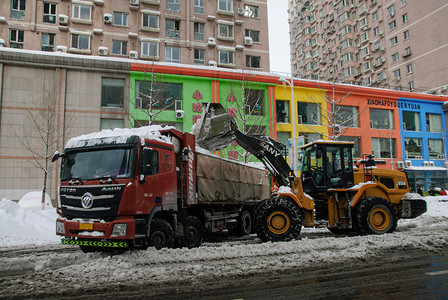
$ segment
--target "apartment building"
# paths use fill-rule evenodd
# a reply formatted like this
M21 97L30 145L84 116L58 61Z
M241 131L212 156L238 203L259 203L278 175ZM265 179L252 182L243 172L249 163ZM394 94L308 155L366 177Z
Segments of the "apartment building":
M207 65L228 68L249 69L269 71L269 61L267 11L266 0L253 1L235 0L106 0L1 0L0 5L0 46L52 52L57 51L77 54L107 56L115 58L127 58L196 65Z
M447 94L448 76L448 37L445 33L448 29L446 18L448 14L448 2L441 0L415 1L403 0L289 0L289 16L292 64L294 76L305 78L348 83L360 85L388 88L397 90L423 92L434 94Z

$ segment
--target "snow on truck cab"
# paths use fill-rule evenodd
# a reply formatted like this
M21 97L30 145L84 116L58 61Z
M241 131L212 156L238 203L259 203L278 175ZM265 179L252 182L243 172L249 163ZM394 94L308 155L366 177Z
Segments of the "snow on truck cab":
M57 209L59 214L56 224L56 233L63 237L62 244L79 245L84 252L102 249L126 249L130 247L144 249L151 245L156 248L180 246L195 247L200 245L205 232L215 232L227 229L232 233L241 235L250 233L253 208L261 200L269 197L270 187L266 171L261 168L252 167L220 158L197 148L194 135L180 132L172 128L163 128L158 125L133 129L116 129L73 138L67 144L63 154L55 153L53 160L61 159L60 184Z

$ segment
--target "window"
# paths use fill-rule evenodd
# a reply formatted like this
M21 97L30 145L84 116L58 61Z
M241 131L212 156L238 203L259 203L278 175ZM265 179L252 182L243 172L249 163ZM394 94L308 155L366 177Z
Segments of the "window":
M378 26L374 28L374 35L376 36L380 34L380 27Z
M165 33L166 37L172 38L175 39L179 39L180 37L180 21L178 20L171 20L167 19L166 21L165 19Z
M407 0L401 0L401 6L406 6L407 2Z
M128 26L128 13L118 12L114 12L113 17L113 24L117 26L121 26L125 27Z
M375 11L373 14L373 21L377 20L379 17L378 11Z
M414 85L414 81L409 81L409 88L410 92L414 91L415 87Z
M122 119L115 119L101 118L100 121L100 130L109 129L120 128L124 128L124 120Z
M378 80L380 81L384 80L384 74L385 73L381 72L379 73L378 74Z
M158 58L159 56L159 41L157 40L152 40L154 41L147 40L149 41L142 41L141 44L141 56L151 57L154 58Z
M24 20L25 18L25 8L26 0L11 0L11 18L20 20Z
M194 13L199 14L204 14L204 0L194 0Z
M113 40L112 43L112 52L113 54L122 55L127 55L127 41L121 41Z
M277 141L285 145L286 156L290 155L289 154L288 151L289 149L288 145L288 141L290 138L290 134L289 132L285 132L277 131Z
M350 141L355 143L354 147L353 148L353 157L361 157L360 144L360 138L358 137L344 136L340 136L338 139L338 141Z
M142 27L147 29L157 31L159 28L159 12L154 12L154 14L150 13L143 13L142 16Z
M72 15L74 19L86 20L91 21L91 6L78 4L74 4L73 7L73 15Z
M398 40L397 36L394 37L390 39L391 46L395 46L398 42Z
M409 30L405 30L407 31L404 31L404 39L406 40L410 38L410 34Z
M246 114L248 115L259 116L263 116L264 114L264 103L265 101L264 90L246 89L244 90L246 102Z
M290 123L289 110L289 101L281 100L276 100L276 119L278 123Z
M361 42L367 41L368 40L368 36L367 32L365 32L360 35Z
M389 29L392 30L396 28L396 21L395 20L389 23Z
M178 12L180 11L180 0L166 0L166 9L167 11Z
M194 49L194 64L197 65L204 65L205 63L205 50L201 49Z
M176 107L175 106L176 100L182 100L182 84L178 83L152 82L152 85L150 81L136 81L136 91L135 95L136 99L136 108L145 109L151 108L169 110L174 111Z
M392 57L392 62L396 62L399 61L399 53L397 52L393 54Z
M233 23L229 22L224 23L223 21L222 23L218 23L218 38L229 40L233 40L234 34L234 28Z
M253 42L260 42L259 35L259 31L255 30L245 29L245 36L250 37L252 38Z
M171 47L167 46L166 48L165 46L165 61L168 62L176 63L180 63L180 48L178 47Z
M89 35L73 34L72 33L71 40L71 48L81 50L90 50L90 37Z
M16 48L23 49L24 37L24 31L22 30L11 29L10 32L10 40L9 44L10 48Z
M441 139L428 139L428 143L429 159L444 159L443 142L443 140Z
M371 128L374 129L394 129L393 124L393 114L391 110L381 109L375 109L371 108L370 111L370 120Z
M402 115L403 117L403 126L404 130L411 131L420 131L420 114L417 112L407 111L403 111Z
M259 8L258 6L248 5L246 4L244 7L245 11L244 12L244 16L247 17L258 18L259 16Z
M233 65L234 63L234 51L230 51L230 49L228 50L222 49L218 51L219 59L219 63L223 65Z
M261 60L260 56L256 56L246 55L246 67L251 68L261 68L261 64L260 60Z
M367 86L371 84L371 77L368 77L364 78L364 85Z
M391 5L391 6L387 8L389 16L392 16L390 17L394 16L395 11L394 6L395 5Z
M306 124L311 124L313 125L320 124L320 114L319 105L315 103L298 102L298 111L299 123Z
M420 138L405 138L405 144L406 158L421 159L422 157L422 146L421 148L422 143Z
M441 115L439 114L427 113L426 116L426 121L427 131L432 132L442 132L442 126Z
M353 106L336 106L335 111L334 118L335 116L335 124L337 124L344 127L359 127L358 118L358 108Z
M43 5L43 23L47 23L54 24L56 23L56 4L54 3L50 3L44 2Z
M116 78L102 78L101 102L101 107L123 107L124 101L124 92L125 80Z
M406 13L402 15L403 23L409 22L408 21L408 14Z
M361 49L362 55L363 57L369 54L369 47L366 47Z
M405 50L404 57L410 56L412 54L410 45L409 48L408 46Z
M204 25L203 23L199 23L195 22L194 25L194 40L199 41L203 41L204 39Z
M372 153L375 157L376 158L392 158L396 157L395 152L395 139L383 138L372 138Z
M233 0L217 0L218 2L218 10L222 11L233 12Z
M396 80L400 80L401 78L401 73L400 69L395 70L393 71L394 77Z
M43 51L54 52L54 40L55 34L43 33L41 35L41 50Z
M412 64L408 64L407 67L407 73L409 74L413 73L413 68Z

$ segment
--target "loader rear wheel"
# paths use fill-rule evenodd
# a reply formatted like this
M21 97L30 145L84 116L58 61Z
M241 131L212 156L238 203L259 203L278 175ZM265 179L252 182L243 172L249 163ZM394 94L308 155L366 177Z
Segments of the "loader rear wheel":
M370 197L363 200L359 205L356 210L356 216L355 220L359 234L377 234L390 233L396 230L397 224L397 219L396 214L391 204L386 200L382 198L376 197Z
M184 234L182 240L182 246L185 246L189 248L199 247L201 245L204 234L204 228L201 223L199 219L194 216L188 216L183 222L183 232Z
M280 198L271 198L271 199L263 201L258 207L255 213L255 230L258 236L263 242L272 241L274 242L279 241L287 241L298 238L300 233L302 224L302 216L299 208L288 199Z
M151 223L149 238L149 244L154 247L158 250L164 248L172 248L174 243L174 236L172 228L170 224L164 219L154 218Z

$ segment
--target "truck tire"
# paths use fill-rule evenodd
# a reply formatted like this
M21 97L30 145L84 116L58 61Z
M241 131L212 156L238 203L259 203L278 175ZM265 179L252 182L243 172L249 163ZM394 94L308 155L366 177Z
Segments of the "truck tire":
M189 248L193 248L198 247L201 245L204 234L204 228L202 224L198 218L194 216L189 216L182 222L183 224L183 237L181 242L183 247L184 246L185 246Z
M386 200L382 198L376 197L369 197L361 201L356 210L354 222L358 231L360 235L371 234L377 234L390 233L396 230L397 224L397 219L395 211L390 203Z
M172 248L174 244L174 236L172 228L170 224L164 219L154 218L151 223L149 236L148 238L150 246L154 246L158 250L164 248Z
M274 242L281 241L287 241L298 238L302 225L302 215L298 207L288 199L280 198L272 198L262 202L258 207L255 213L255 231L258 237L264 242L270 241Z
M252 230L252 217L249 211L247 210L242 210L239 217L237 221L237 227L235 228L229 229L229 233L232 235L237 236L241 236L250 235Z

